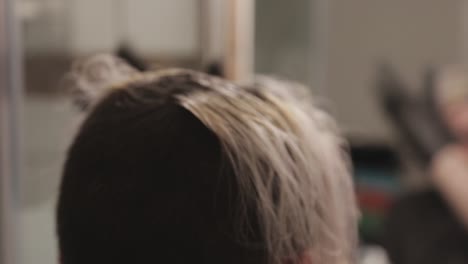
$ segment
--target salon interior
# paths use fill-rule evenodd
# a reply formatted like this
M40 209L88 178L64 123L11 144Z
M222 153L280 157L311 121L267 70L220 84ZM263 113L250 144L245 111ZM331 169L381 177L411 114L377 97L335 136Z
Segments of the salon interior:
M468 107L463 111L463 100L468 100L468 68L463 69L463 64L468 62L468 2L461 0L355 0L351 1L329 0L0 0L0 264L16 264L59 263L55 230L55 209L61 172L66 151L82 117L70 102L67 92L61 84L65 74L76 59L102 52L118 54L144 68L159 69L174 67L186 68L210 73L238 82L247 82L260 75L270 75L304 84L311 90L319 105L336 118L343 134L347 139L352 161L354 182L361 215L359 228L360 240L357 264L371 264L468 263L468 230L467 203L453 202L462 195L451 195L453 184L468 193L468 166L444 163L443 154L453 154L444 160L463 160L445 148L452 145L463 146L463 123L468 128ZM463 174L465 168L466 177L450 179L456 183L440 184L434 173Z

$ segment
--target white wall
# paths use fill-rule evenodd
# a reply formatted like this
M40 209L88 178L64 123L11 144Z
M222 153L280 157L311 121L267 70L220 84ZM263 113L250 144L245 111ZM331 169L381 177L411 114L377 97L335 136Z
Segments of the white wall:
M113 3L118 2L113 0L70 0L69 9L70 10L68 19L69 23L69 31L68 35L70 46L70 50L74 53L83 54L104 50L112 50L116 45L116 38L115 27L113 24L113 11L114 13Z
M163 1L147 0L127 0L128 16L130 38L135 40L136 47L140 49L143 53L160 55L161 54L179 56L189 56L197 53L198 49L198 1L194 0L167 0Z
M195 54L198 48L197 1L191 0L172 0L168 1L138 0L117 1L113 0L73 0L73 11L70 15L72 51L79 54L94 52L98 50L113 50L124 37L130 39L132 44L142 53L152 55L179 56L189 56ZM118 8L118 2L122 2L122 10Z
M323 0L328 2L329 8L327 17L328 21L326 58L326 87L325 92L333 101L333 108L338 118L348 130L380 138L385 138L389 136L390 131L378 106L375 97L373 82L375 77L376 67L381 60L385 59L392 63L402 74L403 78L414 86L422 78L422 74L427 64L441 65L446 63L457 62L461 59L461 46L463 42L461 16L460 8L463 1L455 0L391 0L371 0L335 1Z
M187 57L198 53L199 45L198 34L198 0L45 0L41 2L37 2L30 0L22 0L22 10L27 19L24 23L25 44L28 51L34 53L66 52L70 51L76 54L86 54L98 51L111 51L126 37L144 55ZM120 3L122 8L118 8Z

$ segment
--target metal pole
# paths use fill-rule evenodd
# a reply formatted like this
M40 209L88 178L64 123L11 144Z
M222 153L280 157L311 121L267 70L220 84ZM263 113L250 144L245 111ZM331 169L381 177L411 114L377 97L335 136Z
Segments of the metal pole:
M21 60L19 34L17 34L18 24L16 20L13 0L0 0L0 264L14 264L18 263L17 246L17 236L15 224L18 215L17 184L19 176L19 128L18 130L20 97L22 93Z

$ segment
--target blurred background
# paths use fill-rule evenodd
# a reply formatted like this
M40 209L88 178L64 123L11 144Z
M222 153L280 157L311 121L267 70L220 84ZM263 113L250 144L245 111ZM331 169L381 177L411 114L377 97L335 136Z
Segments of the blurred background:
M392 205L409 195L431 188L427 175L427 157L440 138L419 139L434 128L417 99L427 96L428 78L437 68L450 64L467 63L468 56L468 2L461 0L359 0L349 1L327 0L81 0L0 0L0 133L1 223L0 264L58 263L54 225L54 210L61 169L66 149L82 116L71 105L65 91L60 88L60 81L75 59L99 52L129 53L144 61L146 67L154 69L174 66L206 71L242 82L250 80L257 74L273 75L307 84L317 96L321 104L337 118L351 144L358 195L363 210L361 263L387 263L385 251L392 250L392 241L404 240L406 231L391 232L403 236L388 238L389 229L406 224L408 230L424 221L424 217L402 221L391 226ZM404 254L418 251L409 245Z

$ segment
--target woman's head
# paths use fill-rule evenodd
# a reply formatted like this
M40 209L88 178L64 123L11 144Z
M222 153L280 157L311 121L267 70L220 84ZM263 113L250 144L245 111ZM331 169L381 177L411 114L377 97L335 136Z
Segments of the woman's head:
M133 263L150 262L173 263L297 263L312 258L315 263L351 263L356 239L356 211L352 185L346 157L332 120L310 102L306 92L292 85L270 80L263 80L254 85L243 87L205 74L184 70L168 70L154 73L134 73L124 81L113 85L105 84L107 91L96 102L87 104L91 110L69 151L64 171L58 208L58 232L63 264L86 263ZM73 77L79 81L84 76L79 72ZM112 76L104 72L103 79Z

